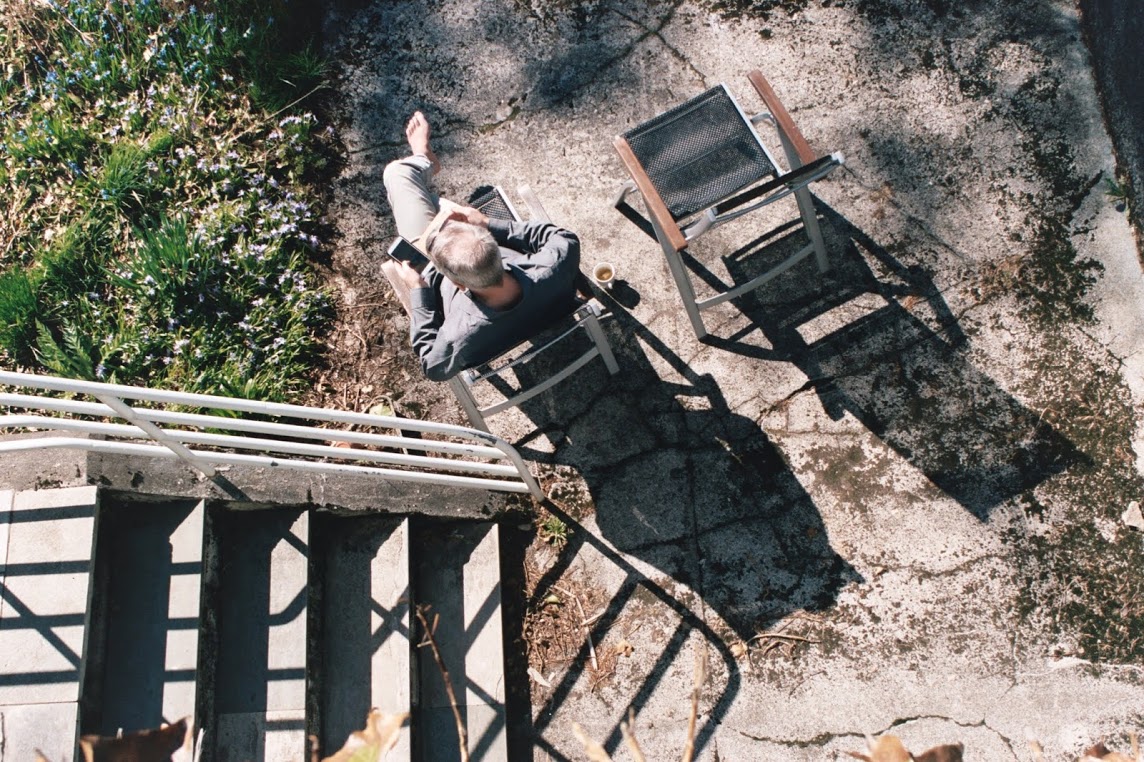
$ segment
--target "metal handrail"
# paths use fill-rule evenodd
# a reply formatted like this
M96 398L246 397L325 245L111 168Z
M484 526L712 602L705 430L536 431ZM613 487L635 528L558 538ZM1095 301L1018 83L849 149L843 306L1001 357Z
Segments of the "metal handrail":
M0 406L60 415L16 413L0 416L0 429L24 428L85 433L102 438L47 437L0 441L0 453L40 449L66 448L111 453L181 459L208 477L216 475L216 466L268 466L313 472L370 474L389 480L530 494L540 500L544 495L520 454L509 443L485 431L448 424L361 413L76 380L0 370L0 384L95 398L99 402L16 393L0 393ZM450 437L445 440L316 427L299 421L325 423ZM214 410L290 419L291 423L219 415ZM296 440L339 442L378 448L369 450L300 442ZM213 413L174 411L171 406L197 409ZM142 407L129 404L129 400L168 407ZM127 423L110 423L105 419L119 419Z

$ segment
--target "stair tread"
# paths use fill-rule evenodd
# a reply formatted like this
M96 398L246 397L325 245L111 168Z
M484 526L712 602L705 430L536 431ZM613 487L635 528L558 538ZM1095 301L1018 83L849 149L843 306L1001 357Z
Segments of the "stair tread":
M4 595L0 610L0 676L0 706L78 701L87 614L96 498L95 487L15 493L6 513L6 551L3 574Z
M437 623L436 638L465 722L471 750L479 750L482 761L507 759L505 731L503 634L502 627L499 529L495 523L467 523L421 533L418 539L417 579L416 584L418 604L428 604ZM453 760L457 754L455 726L443 680L426 648L419 656L420 689L419 718L422 736L435 742L421 751L425 760Z
M323 748L331 751L341 747L351 732L362 728L366 714L372 706L387 714L411 711L410 579L409 570L409 521L388 516L348 517L327 520L323 575L322 732ZM405 727L390 759L408 759L410 755L409 725Z

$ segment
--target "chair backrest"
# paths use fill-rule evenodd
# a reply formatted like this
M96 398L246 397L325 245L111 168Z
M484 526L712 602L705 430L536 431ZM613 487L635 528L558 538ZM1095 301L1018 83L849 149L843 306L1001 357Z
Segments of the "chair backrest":
M627 132L623 136L673 218L678 221L703 211L749 185L776 174L776 167L745 116L724 85L719 85L665 112Z
M536 335L509 348L491 360L464 371L448 382L474 428L489 431L485 419L511 407L515 407L545 391L570 376L597 356L602 358L610 374L618 373L618 366L599 321L605 311L596 301L580 301L574 297L569 300L569 313L548 325L538 326ZM574 337L582 333L590 339L591 347L552 371L550 375L526 388L512 388L503 374L515 368L533 364L544 353L570 345ZM499 187L484 186L470 195L469 204L493 219L518 221L522 219L509 199ZM473 385L486 380L498 389L503 399L482 407L473 394ZM533 219L548 221L548 216L537 198L526 185L519 190L529 207ZM518 352L523 344L530 344L528 351Z

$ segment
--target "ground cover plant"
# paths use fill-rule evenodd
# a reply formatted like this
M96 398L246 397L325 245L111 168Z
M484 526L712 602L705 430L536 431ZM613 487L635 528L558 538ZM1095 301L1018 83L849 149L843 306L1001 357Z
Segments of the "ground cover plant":
M306 264L318 245L318 216L313 182L323 165L325 133L305 106L323 78L322 62L313 54L281 47L277 24L264 0L188 4L171 0L10 0L0 6L0 190L0 348L2 365L88 379L280 400L306 390L332 304Z

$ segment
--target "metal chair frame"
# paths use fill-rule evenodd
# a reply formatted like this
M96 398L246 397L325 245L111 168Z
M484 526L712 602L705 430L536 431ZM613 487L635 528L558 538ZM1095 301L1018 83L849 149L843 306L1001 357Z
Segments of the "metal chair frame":
M823 274L831 267L808 185L824 177L845 162L840 153L817 157L762 74L756 69L747 76L768 110L749 118L724 84L719 85L735 107L747 128L775 170L773 178L718 201L697 214L677 218L672 214L624 135L615 137L614 145L632 180L622 186L613 206L630 218L634 215L643 220L626 202L627 195L637 191L643 200L653 235L660 244L697 338L701 339L708 335L700 312L759 288L814 253L819 271ZM691 242L711 229L792 195L795 199L810 243L778 265L746 282L705 299L698 299L681 254ZM767 121L777 129L790 169L784 173L754 127Z
M448 382L473 427L488 432L486 418L521 404L546 391L573 374L596 357L601 357L610 375L616 374L619 368L606 336L600 324L600 319L606 315L606 310L591 295L586 280L581 273L578 290L587 300L570 314L572 325L551 335L552 329L507 350L488 362L474 368L463 371ZM482 408L473 394L472 387L479 382L499 377L501 373L530 362L544 352L558 346L581 328L593 342L591 347L548 378L499 402ZM502 203L515 222L522 219L500 187L495 187L475 207L487 212L498 203ZM528 206L531 219L546 222L551 220L535 194L528 185L518 187L518 193ZM535 345L526 352L511 359L504 359L528 341Z

